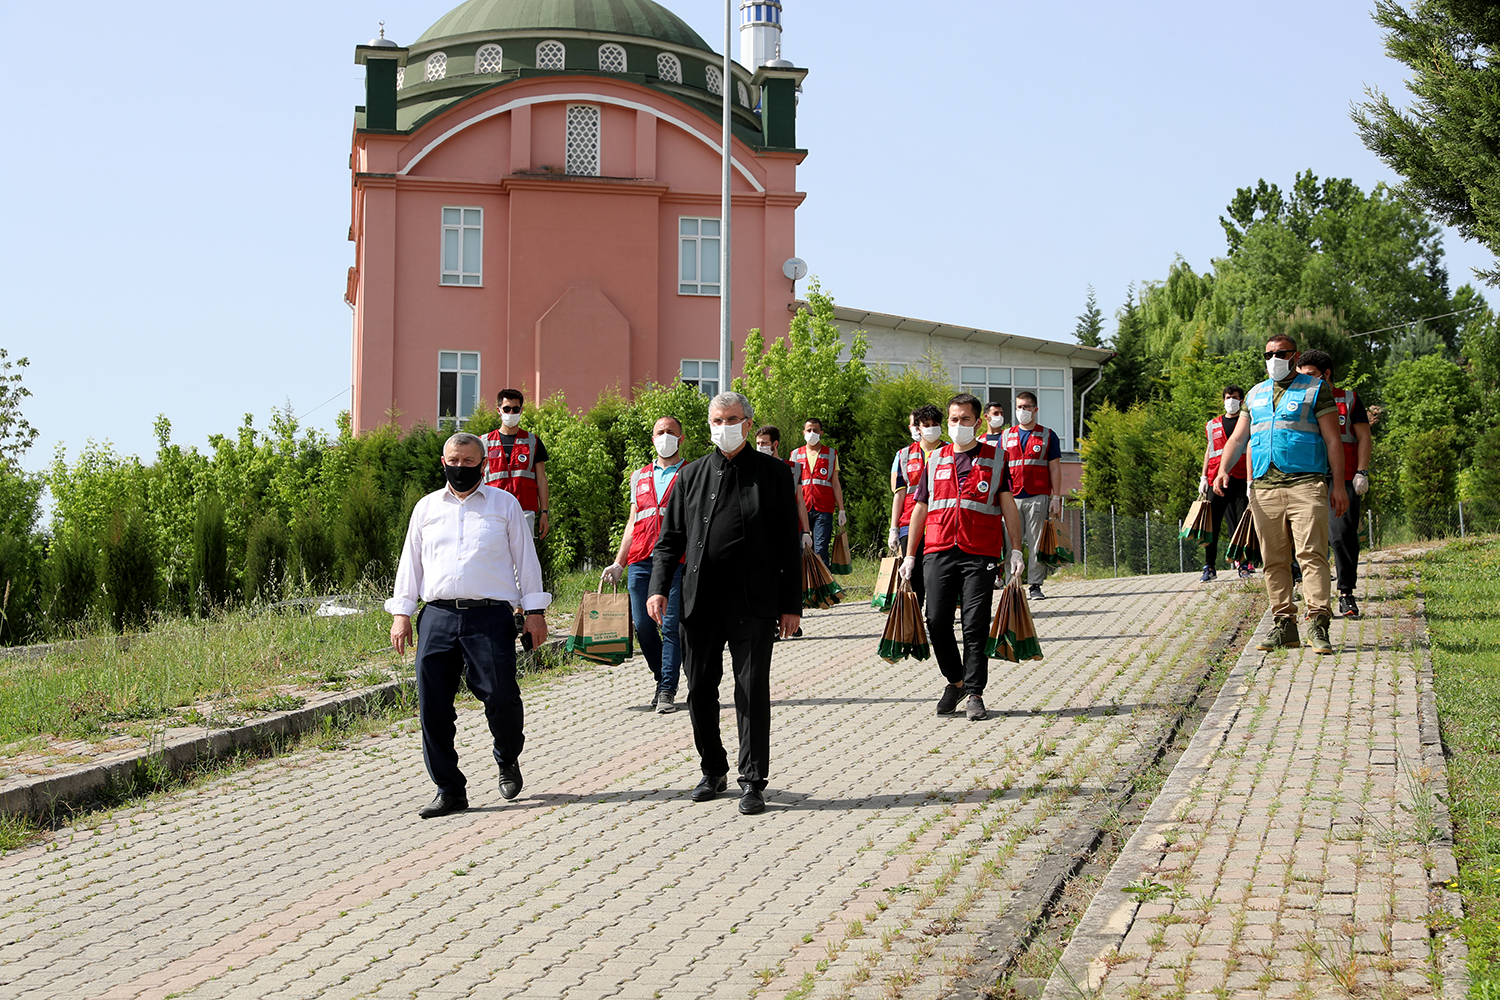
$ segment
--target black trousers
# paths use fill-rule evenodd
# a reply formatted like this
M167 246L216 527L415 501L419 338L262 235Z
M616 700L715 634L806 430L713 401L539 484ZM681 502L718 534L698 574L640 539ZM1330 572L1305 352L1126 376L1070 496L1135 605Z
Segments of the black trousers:
M415 664L424 761L431 779L444 794L464 794L467 780L460 770L455 746L456 714L454 703L461 675L472 693L482 702L493 741L493 755L497 765L516 762L524 746L522 697L516 677L514 617L509 605L458 610L426 604L417 620L418 639Z
M1217 568L1220 538L1232 534L1248 507L1247 481L1230 477L1224 495L1219 495L1210 488L1209 494L1213 524L1213 533L1205 548L1204 566Z
M1353 492L1352 483L1345 482L1349 504L1348 509L1342 517L1336 516L1330 506L1329 515L1329 539L1334 558L1336 573L1336 589L1341 593L1351 593L1356 585L1359 557L1360 497Z
M928 635L940 671L951 684L962 683L967 694L982 694L987 681L988 661L985 649L991 622L991 602L994 596L993 582L999 560L994 557L977 555L952 548L924 554L927 597L925 608ZM960 602L963 648L961 656L953 628L953 615Z
M738 762L739 784L759 790L766 788L769 768L770 718L770 663L777 620L732 608L705 610L682 621L683 663L689 690L686 700L703 775L727 775L729 768L719 725L719 689L723 674L723 651L728 647L732 665L739 744Z

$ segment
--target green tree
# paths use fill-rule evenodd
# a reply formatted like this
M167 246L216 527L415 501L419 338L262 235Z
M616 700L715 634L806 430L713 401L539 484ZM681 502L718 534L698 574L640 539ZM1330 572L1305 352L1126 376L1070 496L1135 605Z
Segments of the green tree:
M194 519L191 588L195 610L199 615L208 614L224 605L228 599L230 591L230 570L228 540L222 501L215 495L208 494L199 500Z
M54 534L47 554L43 579L43 610L53 635L64 635L84 620L98 595L100 553L98 543L75 528L66 527Z
M1105 364L1096 395L1097 404L1112 404L1115 409L1123 411L1150 397L1150 386L1147 380L1152 361L1147 345L1145 320L1136 302L1135 289L1133 285L1128 289L1126 302L1116 314L1117 330L1109 345L1116 355Z
M1500 132L1493 126L1500 113L1500 63L1495 58L1500 45L1500 9L1487 0L1421 0L1406 6L1391 0L1377 0L1374 18L1384 29L1387 54L1411 69L1407 87L1414 97L1408 109L1398 110L1378 88L1367 89L1369 100L1353 109L1352 115L1364 144L1407 181L1406 188L1436 217L1500 255ZM1500 282L1500 270L1493 269L1479 274L1492 284Z
M24 357L11 361L6 350L0 347L0 468L11 470L16 468L21 458L34 442L39 432L21 414L22 401L32 395L23 383L24 369L29 366L29 359Z
M1403 442L1423 432L1443 428L1453 428L1452 444L1460 455L1465 453L1473 439L1472 418L1480 406L1470 376L1458 365L1440 355L1427 356L1402 362L1387 378L1384 386L1381 422L1385 436Z
M1092 285L1088 285L1084 312L1077 319L1074 334L1078 343L1093 347L1103 346L1103 322L1102 313L1097 304L1096 292Z
M1458 460L1454 427L1439 426L1412 434L1404 439L1402 452L1401 486L1411 526L1420 538L1429 538L1441 534L1447 525L1457 498Z
M247 540L243 576L244 597L248 603L273 599L279 596L288 570L289 541L286 527L276 513L268 511L252 522Z
M158 568L147 519L138 506L127 506L115 511L103 533L100 576L105 603L113 626L118 633L146 626L156 610L159 590Z

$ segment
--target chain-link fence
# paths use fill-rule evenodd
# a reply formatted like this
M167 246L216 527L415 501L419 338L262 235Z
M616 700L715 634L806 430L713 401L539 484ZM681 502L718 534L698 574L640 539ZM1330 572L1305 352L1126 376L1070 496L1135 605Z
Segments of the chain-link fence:
M1068 532L1077 567L1087 578L1198 571L1204 564L1203 544L1180 537L1181 524L1155 514L1145 517L1127 515L1111 508L1065 507L1062 520ZM1361 549L1386 547L1415 541L1500 532L1500 501L1481 500L1417 511L1361 511ZM1234 524L1221 524L1217 559L1222 566Z

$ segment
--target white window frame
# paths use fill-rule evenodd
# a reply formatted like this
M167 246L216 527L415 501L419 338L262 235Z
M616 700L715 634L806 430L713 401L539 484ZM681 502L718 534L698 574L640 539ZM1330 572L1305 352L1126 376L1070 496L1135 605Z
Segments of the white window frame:
M424 64L424 82L433 82L442 80L446 77L447 67L447 57L445 52L439 51L428 56Z
M976 396L986 403L990 402L994 393L1004 394L1002 401L1007 427L1013 422L1015 398L1019 392L1028 391L1038 396L1039 407L1043 412L1039 422L1057 433L1060 447L1065 451L1073 450L1071 396L1068 390L1068 374L1065 369L1026 365L1010 366L961 365L959 369L959 388ZM1039 386L1042 371L1055 373L1062 378L1062 386ZM1042 404L1042 392L1058 393L1055 407ZM1050 412L1055 408L1060 411L1056 414ZM984 372L984 379L979 378L980 372ZM1022 372L1018 383L1017 372Z
M437 406L436 421L440 428L449 420L458 428L462 427L477 405L480 398L481 374L481 353L477 351L450 350L442 349L439 353ZM454 414L448 415L443 412L443 375L454 375ZM472 376L472 397L469 401L468 412L464 412L464 376ZM466 363L472 358L472 367Z
M600 176L602 172L602 109L599 105L585 104L570 104L566 106L565 127L565 172L573 176ZM589 119L592 119L592 136L587 135Z
M663 52L657 55L657 78L662 82L681 84L683 79L681 62L675 54Z
M616 43L606 43L599 46L598 53L599 69L604 72L628 72L628 55L624 47ZM619 69L606 69L606 52L618 57Z
M483 209L477 206L447 205L440 210L440 285L451 287L483 287L482 271L483 251ZM456 233L458 262L458 269L448 269L448 245L450 232ZM470 262L467 258L467 231L478 231L477 244L478 260ZM457 223L449 221L448 212L459 212ZM477 222L470 222L467 213L478 213Z
M683 216L679 218L678 235L679 253L677 258L679 267L678 295L686 295L718 297L721 293L722 281L703 282L704 243L710 240L713 244L708 259L712 260L717 271L720 265L722 229L719 217L703 217ZM694 270L690 277L686 272L684 258L690 245ZM712 234L702 234L704 222L712 222L716 231ZM693 224L691 233L683 232L689 223Z
M679 377L681 381L694 387L701 393L711 398L720 392L720 382L718 370L719 363L718 359L681 359L679 369ZM713 373L711 377L703 374L702 365L713 365Z
M475 54L474 73L479 74L493 74L503 72L504 51L502 46L494 43L487 43L479 48ZM490 69L483 68L483 64L489 52L494 52L494 68Z
M566 68L566 46L560 41L553 39L538 43L535 54L535 60L536 68L561 70ZM543 49L554 45L558 54L557 65L544 65Z

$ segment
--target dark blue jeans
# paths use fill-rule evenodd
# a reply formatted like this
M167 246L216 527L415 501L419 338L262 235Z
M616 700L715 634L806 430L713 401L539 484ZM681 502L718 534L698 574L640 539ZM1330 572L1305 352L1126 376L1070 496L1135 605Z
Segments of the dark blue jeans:
M808 513L813 541L814 550L826 566L829 562L831 541L834 533L835 514L831 512L816 512L809 509Z
M630 598L632 619L641 650L656 679L657 691L666 691L675 696L678 690L682 656L679 623L683 577L683 564L678 565L669 591L667 607L660 628L646 612L652 564L650 558L631 564L628 568L627 586Z
M455 748L456 714L454 703L461 676L483 705L493 740L493 756L498 765L516 762L523 748L523 707L515 667L515 624L510 605L460 610L426 605L418 617L415 665L424 761L429 775L442 793L465 795L466 779L459 767Z

